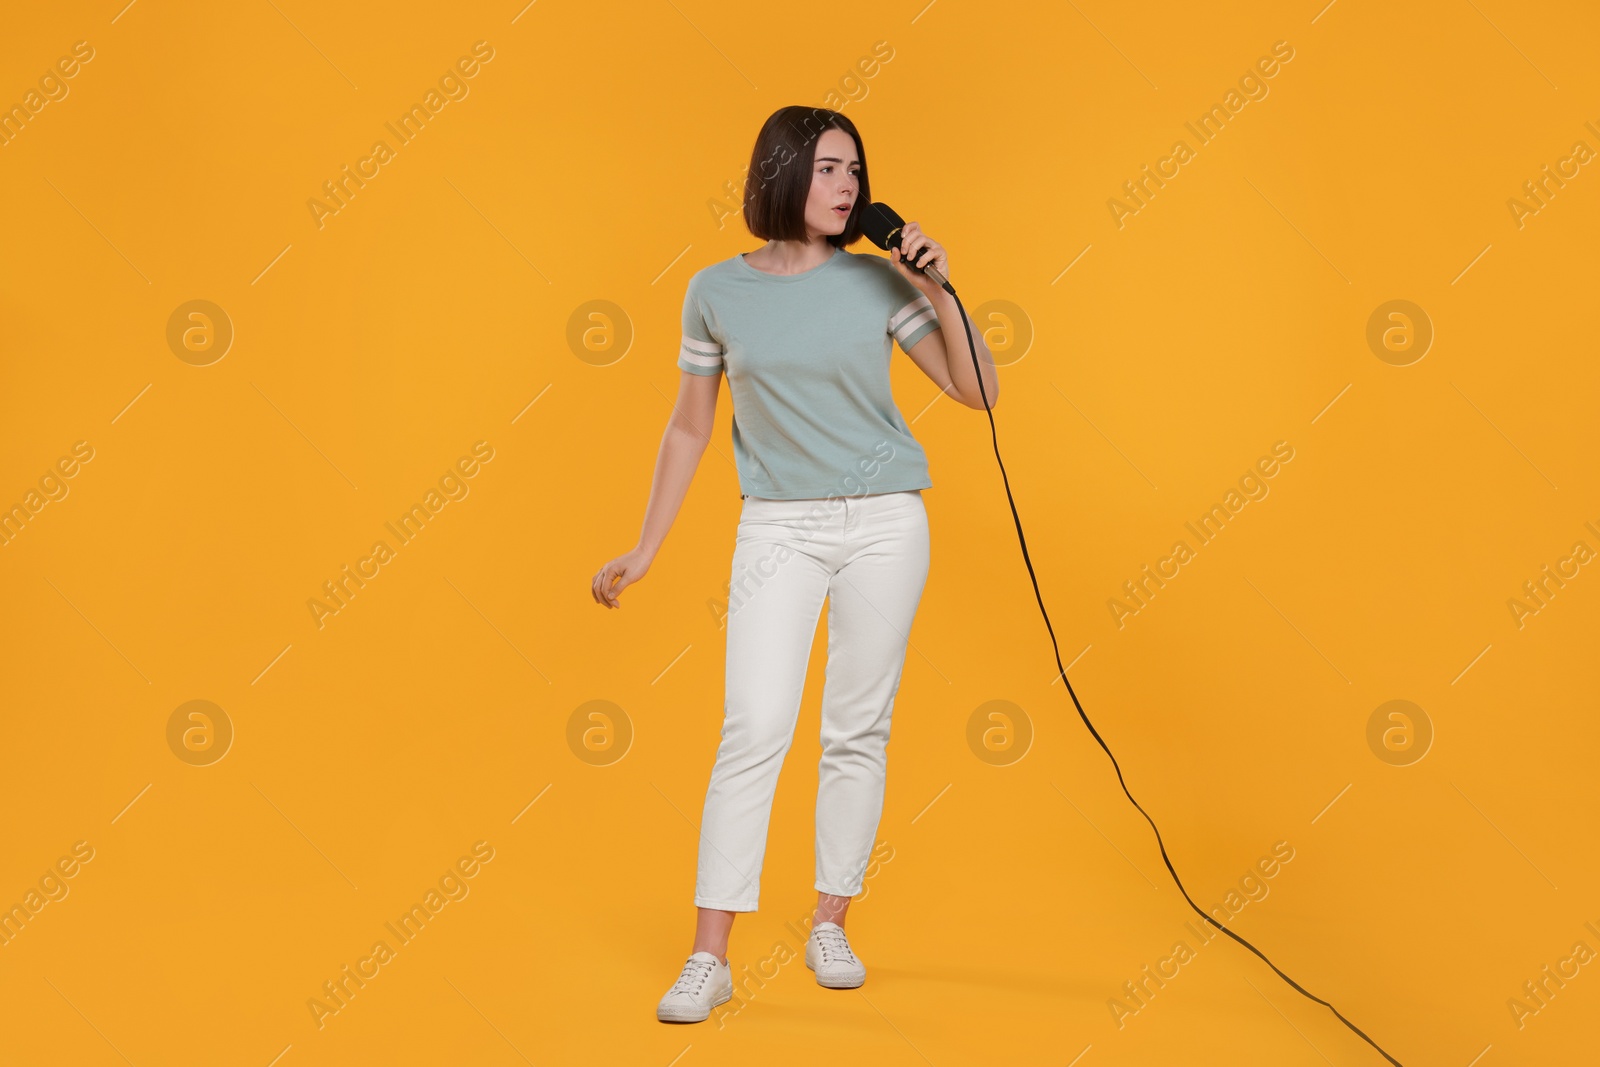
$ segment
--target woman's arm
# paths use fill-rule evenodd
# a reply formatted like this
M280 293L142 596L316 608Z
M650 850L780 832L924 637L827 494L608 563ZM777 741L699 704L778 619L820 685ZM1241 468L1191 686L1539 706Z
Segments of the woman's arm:
M941 389L966 406L981 410L986 396L990 410L997 405L999 391L998 378L992 358L979 328L972 326L972 341L977 346L983 392L980 396L964 325L971 320L964 317L955 298L939 287L935 294L925 294L933 305L940 323L940 329L928 333L906 353Z
M940 388L964 405L982 410L986 398L991 409L998 401L998 379L992 358L978 329L972 329L972 340L978 351L978 373L974 372L972 349L966 338L970 321L962 313L956 299L932 278L907 266L907 261L926 267L933 265L944 278L950 278L948 255L943 246L927 237L915 221L903 224L899 247L891 249L890 259L900 275L929 300L938 318L940 329L927 334L906 352ZM982 393L978 388L981 373Z
M639 540L639 547L647 549L652 557L658 552L685 498L701 458L710 441L722 375L698 375L684 370L681 374L679 395L663 435Z
M595 601L609 607L619 607L618 598L623 590L644 577L662 545L682 505L712 431L722 374L702 375L682 371L678 398L661 440L639 539L634 548L604 565L591 582Z

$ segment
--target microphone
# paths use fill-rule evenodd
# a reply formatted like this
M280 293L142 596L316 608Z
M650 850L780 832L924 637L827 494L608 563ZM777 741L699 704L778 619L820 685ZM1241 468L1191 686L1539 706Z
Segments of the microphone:
M877 246L885 250L900 249L901 240L900 235L906 222L891 208L882 202L873 202L863 212L861 222L863 234ZM903 264L910 269L927 275L953 296L955 291L948 281L931 262L918 266L909 259L902 259Z

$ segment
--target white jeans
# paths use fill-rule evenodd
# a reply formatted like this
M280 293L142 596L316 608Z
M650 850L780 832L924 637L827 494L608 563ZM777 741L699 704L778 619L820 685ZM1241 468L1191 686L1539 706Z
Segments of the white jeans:
M892 707L899 686L911 627L929 569L929 523L919 489L830 499L783 500L749 497L744 499L733 555L726 642L726 687L723 726L702 817L695 900L698 907L735 911L756 911L772 801L782 764L793 738L812 644L824 597L829 599L828 654L821 708L821 753L816 811L816 890L842 896L859 894L882 811Z

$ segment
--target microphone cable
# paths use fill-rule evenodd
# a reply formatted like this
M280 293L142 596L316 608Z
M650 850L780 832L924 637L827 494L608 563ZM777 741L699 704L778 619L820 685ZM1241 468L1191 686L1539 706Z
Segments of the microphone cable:
M1402 1067L1400 1063L1327 1001L1309 992L1279 968L1264 954L1248 941L1217 921L1207 912L1198 907L1185 889L1169 858L1156 823L1137 801L1129 790L1117 760L1090 720L1068 678L1060 657L1059 647L1042 598L1000 452L995 423L986 393L973 339L970 320L954 288L945 280L940 284L956 301L963 320L974 370L991 430L991 436L1023 556L1040 610L1050 635L1058 672L1084 724L1111 761L1121 785L1129 800L1150 825L1155 835L1164 864L1187 902L1201 918L1255 954L1296 991L1327 1008L1347 1027L1374 1048L1391 1064ZM891 234L889 244L898 249L898 237ZM909 260L901 259L910 270L924 269L912 265Z

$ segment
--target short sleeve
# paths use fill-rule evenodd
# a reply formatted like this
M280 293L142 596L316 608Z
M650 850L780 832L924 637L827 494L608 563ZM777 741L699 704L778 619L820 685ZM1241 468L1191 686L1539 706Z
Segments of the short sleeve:
M723 372L724 348L712 335L706 324L695 279L691 280L686 290L682 313L682 335L678 365L680 369L697 375L712 376Z
M939 327L937 312L927 297L900 274L889 261L884 260L892 276L895 309L889 318L888 331L903 350L907 351L925 336Z

